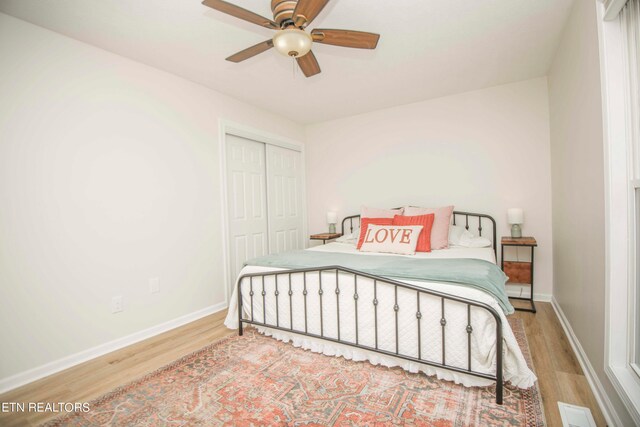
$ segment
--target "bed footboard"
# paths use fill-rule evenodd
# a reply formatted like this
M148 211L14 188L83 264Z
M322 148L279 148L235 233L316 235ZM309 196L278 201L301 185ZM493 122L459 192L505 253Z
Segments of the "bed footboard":
M503 337L501 317L495 309L484 303L337 266L318 268L286 270L241 275L237 282L239 334L243 335L243 324L257 325L329 341L410 361L486 379L496 381L496 404L503 404ZM472 365L473 314L485 313L495 320L495 375L481 371ZM466 351L465 363L447 361L447 333L457 335L449 344L464 348L455 348L456 352ZM429 326L432 336L434 327L439 328L436 341L424 342L422 329ZM456 322L449 322L446 307L456 306ZM463 330L448 330L448 323L463 325ZM407 345L408 337L417 337L417 346ZM249 305L243 310L245 297ZM466 319L459 320L461 312ZM386 338L383 343L381 333Z

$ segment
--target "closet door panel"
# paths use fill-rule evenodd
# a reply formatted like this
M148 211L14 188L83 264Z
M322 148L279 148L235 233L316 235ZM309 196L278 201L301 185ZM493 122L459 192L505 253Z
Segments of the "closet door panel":
M301 152L271 145L266 145L267 167L267 187L269 227L269 247L270 253L274 253L303 248L303 241L302 228L303 224L302 211L302 175Z
M269 250L266 179L265 144L231 135L227 135L226 155L227 159L227 199L230 252L229 250L232 283L234 282L241 270L244 262L249 259L267 254Z

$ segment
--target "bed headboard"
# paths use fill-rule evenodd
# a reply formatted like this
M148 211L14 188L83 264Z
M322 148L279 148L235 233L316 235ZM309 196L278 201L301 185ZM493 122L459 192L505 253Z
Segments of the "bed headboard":
M491 225L491 239L494 252L497 258L496 221L489 215L476 213L457 211L453 211L452 217L453 217L452 225L464 225L466 229L474 231L474 225L477 224L475 227L479 236L483 236L483 231L485 232L484 237L489 235L485 229L485 225ZM355 227L353 226L359 226L360 220L360 215L347 216L342 220L341 231L344 236L346 230L350 233L352 233Z

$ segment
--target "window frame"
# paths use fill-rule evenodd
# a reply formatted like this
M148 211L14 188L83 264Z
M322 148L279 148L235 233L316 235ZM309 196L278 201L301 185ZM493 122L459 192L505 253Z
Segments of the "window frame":
M640 426L640 366L633 366L634 348L635 313L640 307L635 307L636 277L636 255L635 186L640 183L631 179L636 165L632 162L633 148L630 143L628 119L629 105L629 95L627 82L628 66L625 61L623 32L619 19L605 21L605 6L599 3L597 9L600 50L604 141L605 196L606 281L605 292L605 371L633 419Z
M631 234L630 255L629 300L628 309L629 313L628 350L628 363L635 374L638 381L640 381L640 345L638 341L640 340L640 304L638 303L640 290L640 260L639 256L640 240L640 179L632 179L629 181L630 197L629 203ZM634 142L638 145L638 140Z

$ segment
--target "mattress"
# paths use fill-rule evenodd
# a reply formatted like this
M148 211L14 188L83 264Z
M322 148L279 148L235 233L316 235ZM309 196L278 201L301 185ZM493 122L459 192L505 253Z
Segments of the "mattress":
M337 298L332 291L336 285L336 274L323 276L322 284L327 296L321 298L317 291L320 282L317 273L304 278L294 274L289 284L288 275L280 275L276 282L273 276L254 284L243 282L243 309L246 316L272 324L278 322L281 327L299 329L325 336L356 343L356 302L353 298L356 285L352 275L340 274L339 279L340 294ZM395 315L393 308L396 302L400 306L397 342L402 353L440 363L442 359L441 332L442 298L420 294L421 329L419 341L416 331L416 292L399 288L397 300L391 288L377 287L377 319L372 304L374 282L358 278L358 343L372 347L377 342L379 348L392 352L396 350ZM489 386L493 381L346 345L267 327L257 326L259 332L299 347L330 356L339 356L358 361L365 361L390 367L398 366L410 372L421 372L468 386ZM536 377L528 367L502 310L495 299L483 291L454 284L407 280L402 280L408 284L466 298L487 304L499 313L503 324L504 379L521 388L528 388L534 384ZM496 358L495 319L485 310L471 307L472 338L471 347L472 370L494 375ZM447 365L466 369L468 365L467 305L445 300L445 316L447 320L447 333L444 352ZM496 263L492 248L471 248L455 247L449 249L417 254L410 257L429 258L474 258ZM349 253L364 256L388 256L384 254L359 252L353 244L334 242L307 250ZM234 329L238 328L237 285L231 299L225 326ZM240 275L285 270L271 267L246 266ZM286 292L291 285L293 302L289 302ZM248 286L255 286L253 305ZM304 287L309 290L305 299L302 292ZM275 297L276 285L282 296ZM321 323L320 306L324 315ZM261 296L263 285L266 297ZM336 317L326 313L340 313ZM378 323L378 333L373 332ZM304 306L308 311L305 319Z

